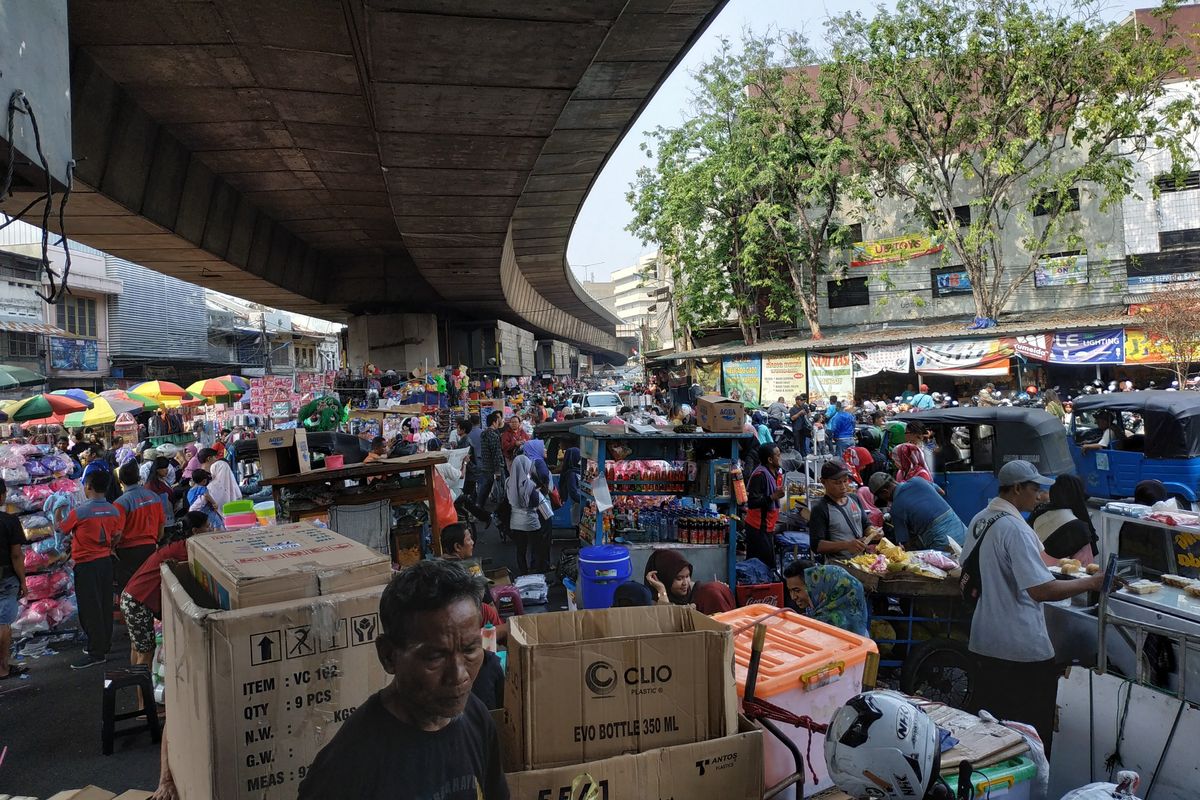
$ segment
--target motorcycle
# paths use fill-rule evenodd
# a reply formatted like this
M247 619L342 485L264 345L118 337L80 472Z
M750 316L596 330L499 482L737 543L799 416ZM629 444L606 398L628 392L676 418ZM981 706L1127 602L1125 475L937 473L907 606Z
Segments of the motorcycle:
M792 427L786 423L775 418L768 418L767 425L772 437L773 441L779 448L781 452L787 452L794 449L795 443L793 431Z

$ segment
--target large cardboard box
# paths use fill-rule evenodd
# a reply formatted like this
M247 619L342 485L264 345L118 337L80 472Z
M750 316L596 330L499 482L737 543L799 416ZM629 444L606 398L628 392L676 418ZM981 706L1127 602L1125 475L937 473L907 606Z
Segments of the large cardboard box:
M571 784L578 776L588 776L600 789L600 796L606 798L636 798L640 800L679 800L683 798L711 798L723 800L761 800L763 793L763 733L744 718L740 718L738 733L718 739L651 750L643 753L618 756L589 763L507 774L511 800L543 800L569 797Z
M264 479L310 472L312 468L310 453L305 430L299 429L271 430L260 433L257 438L259 451L260 477Z
M602 758L727 736L737 729L731 628L687 607L659 605L647 608L625 608L519 616L509 619L507 683L505 693L505 736L514 744L505 750L506 770L515 771L584 763Z
M697 423L704 431L712 433L742 433L745 422L745 406L739 401L716 395L707 395L699 398L696 407L696 415Z
M293 800L310 762L356 708L389 680L378 660L374 643L380 631L378 612L383 586L232 611L217 610L184 564L167 563L162 566L167 718L170 768L183 800Z
M188 540L188 554L194 576L221 608L229 610L348 591L386 583L391 577L390 558L330 530L303 521L285 525L248 528L193 537Z

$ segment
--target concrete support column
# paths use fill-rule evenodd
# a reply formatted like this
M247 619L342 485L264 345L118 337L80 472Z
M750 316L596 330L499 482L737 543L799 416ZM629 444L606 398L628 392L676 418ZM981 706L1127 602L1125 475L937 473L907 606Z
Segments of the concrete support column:
M369 361L382 370L393 369L402 375L419 367L433 368L439 365L439 335L436 315L423 313L361 315L349 318L347 344L349 366L356 371Z

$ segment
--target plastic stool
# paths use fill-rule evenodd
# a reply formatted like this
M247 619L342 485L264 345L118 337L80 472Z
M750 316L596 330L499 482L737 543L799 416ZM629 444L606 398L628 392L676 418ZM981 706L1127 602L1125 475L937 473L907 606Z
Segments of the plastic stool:
M105 672L102 711L102 751L104 755L111 755L113 751L113 742L116 737L141 733L141 727L132 727L119 731L115 730L115 723L144 716L154 744L161 742L161 733L149 668L145 666L134 666L126 669ZM142 709L118 714L115 712L117 691L126 687L135 687L139 693Z

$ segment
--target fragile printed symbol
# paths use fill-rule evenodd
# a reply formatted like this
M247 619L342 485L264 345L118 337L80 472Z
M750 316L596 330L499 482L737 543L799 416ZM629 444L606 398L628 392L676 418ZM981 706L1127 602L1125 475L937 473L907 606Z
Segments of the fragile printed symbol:
M287 659L296 658L316 654L316 643L309 626L305 625L287 629Z
M354 638L353 645L356 646L370 643L374 641L377 635L378 621L378 614L371 614L353 617L351 623L352 630Z

